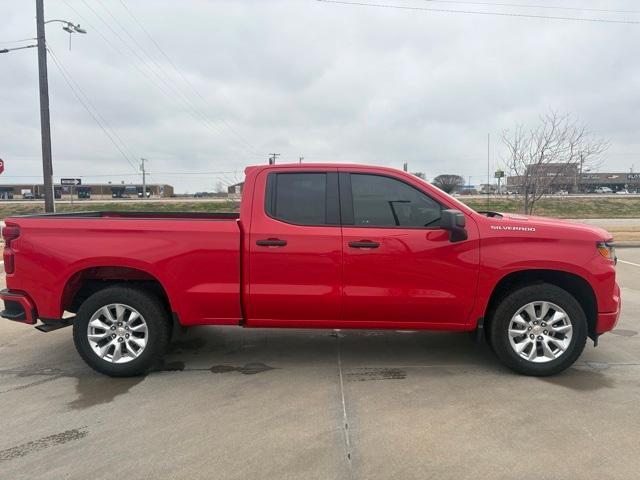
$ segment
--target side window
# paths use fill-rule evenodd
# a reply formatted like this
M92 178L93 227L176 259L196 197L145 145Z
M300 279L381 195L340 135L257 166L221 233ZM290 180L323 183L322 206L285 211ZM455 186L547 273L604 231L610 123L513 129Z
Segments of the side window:
M351 174L354 221L354 226L399 227L437 227L440 223L442 206L437 202L415 188L399 180L383 176L364 174Z
M266 210L271 217L290 223L305 225L322 225L330 223L327 218L327 173L270 173L268 179L267 187Z

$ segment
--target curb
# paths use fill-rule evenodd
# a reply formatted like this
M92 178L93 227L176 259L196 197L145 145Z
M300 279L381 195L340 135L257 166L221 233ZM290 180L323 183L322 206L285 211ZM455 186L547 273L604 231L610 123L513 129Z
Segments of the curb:
M640 241L626 241L616 242L614 241L616 249L617 248L640 248Z

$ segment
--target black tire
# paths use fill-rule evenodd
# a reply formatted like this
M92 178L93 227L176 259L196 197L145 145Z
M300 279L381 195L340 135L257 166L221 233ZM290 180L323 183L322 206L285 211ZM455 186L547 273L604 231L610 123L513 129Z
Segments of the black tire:
M495 310L490 327L490 336L492 348L499 359L509 368L521 374L532 376L548 376L556 374L570 367L582 353L587 339L587 321L584 311L576 299L568 292L554 285L543 283L520 288L505 296ZM572 337L565 351L556 358L543 363L536 363L522 357L516 353L510 343L508 330L512 318L521 308L530 303L539 301L551 302L564 310L569 317L572 328Z
M170 317L163 303L154 295L145 290L117 285L108 287L93 294L82 303L73 324L73 333L74 341L77 351L86 363L97 372L114 377L130 377L144 374L157 363L165 350L169 339L170 325ZM123 304L134 308L143 317L147 327L147 343L138 357L125 363L113 363L100 357L91 346L87 335L90 318L101 308L110 304Z

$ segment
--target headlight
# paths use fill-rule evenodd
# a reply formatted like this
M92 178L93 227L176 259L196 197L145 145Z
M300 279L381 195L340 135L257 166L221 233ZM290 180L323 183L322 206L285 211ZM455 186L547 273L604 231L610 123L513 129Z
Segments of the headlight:
M617 259L615 249L615 243L612 241L607 241L603 242L597 242L597 249L601 256L614 262L617 263Z

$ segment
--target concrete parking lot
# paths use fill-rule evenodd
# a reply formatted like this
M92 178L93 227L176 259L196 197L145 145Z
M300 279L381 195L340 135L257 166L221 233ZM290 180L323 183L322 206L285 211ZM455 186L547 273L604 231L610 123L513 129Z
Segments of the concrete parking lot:
M419 332L260 330L206 327L176 338L163 366L144 378L114 379L98 375L83 364L74 350L70 328L44 334L28 326L0 321L0 479L147 479L432 479L634 479L640 469L640 249L620 249L619 279L623 293L623 315L614 333L603 336L597 349L590 342L578 363L564 374L544 379L521 377L501 367L485 345L474 345L466 334Z

